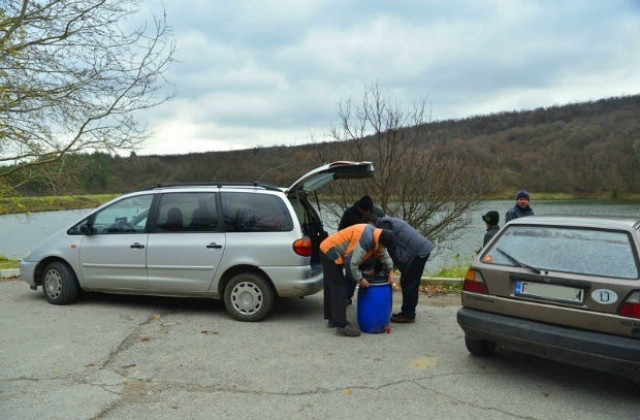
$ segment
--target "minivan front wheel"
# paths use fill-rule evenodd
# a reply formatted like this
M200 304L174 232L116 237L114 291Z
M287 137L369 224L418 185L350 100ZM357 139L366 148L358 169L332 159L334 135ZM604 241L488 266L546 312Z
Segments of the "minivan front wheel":
M68 264L59 261L55 261L48 264L43 272L42 279L42 283L43 293L48 302L55 304L66 304L75 300L79 291L79 286L77 278L74 272Z
M493 342L480 339L476 339L465 336L465 344L468 350L472 355L476 356L485 357L490 356L493 352L496 346L497 345Z
M240 321L255 322L264 319L270 312L274 304L275 294L269 283L262 277L253 273L242 273L233 277L226 286L224 293L224 300L226 309L233 318Z

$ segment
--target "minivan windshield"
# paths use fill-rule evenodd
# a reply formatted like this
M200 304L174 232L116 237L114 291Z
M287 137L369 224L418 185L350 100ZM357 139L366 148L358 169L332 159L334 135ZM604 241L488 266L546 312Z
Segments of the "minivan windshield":
M481 256L482 262L502 265L532 267L538 269L626 279L638 279L639 275L637 257L634 252L630 236L627 232L571 227L514 225L508 226L499 239Z

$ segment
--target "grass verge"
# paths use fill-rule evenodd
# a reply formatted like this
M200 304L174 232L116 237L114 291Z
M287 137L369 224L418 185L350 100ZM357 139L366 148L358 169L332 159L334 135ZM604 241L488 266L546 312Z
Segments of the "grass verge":
M4 197L0 198L0 214L30 213L34 212L53 211L92 208L96 207L120 195L121 194L102 194L100 195L55 196L35 197Z
M11 259L8 258L2 255L0 255L0 269L12 269L19 268L19 260Z

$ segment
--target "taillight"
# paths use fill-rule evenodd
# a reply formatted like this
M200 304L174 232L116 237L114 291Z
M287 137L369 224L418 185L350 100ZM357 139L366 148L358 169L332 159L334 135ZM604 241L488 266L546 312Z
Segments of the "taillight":
M304 237L294 241L293 245L293 249L295 253L301 256L306 257L311 256L312 250L312 243L310 237Z
M481 274L477 270L469 269L465 275L463 286L463 291L485 294L487 294L487 289Z
M623 302L618 311L620 315L629 317L634 318L640 318L640 291L636 290L630 294L628 298Z

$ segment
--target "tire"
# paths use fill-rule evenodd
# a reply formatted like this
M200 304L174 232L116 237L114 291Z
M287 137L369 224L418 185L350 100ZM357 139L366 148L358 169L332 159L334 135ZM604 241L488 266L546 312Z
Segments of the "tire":
M63 262L57 261L48 264L42 274L42 284L43 294L49 303L61 305L70 303L74 301L78 295L80 289L76 275L69 265Z
M496 346L495 342L488 341L480 339L475 339L465 336L465 344L468 350L472 355L482 357L486 357L490 356L493 352Z
M224 292L224 300L225 306L231 317L239 321L252 322L262 321L272 310L275 298L275 294L271 286L263 277L253 273L241 273L232 278L227 285Z

